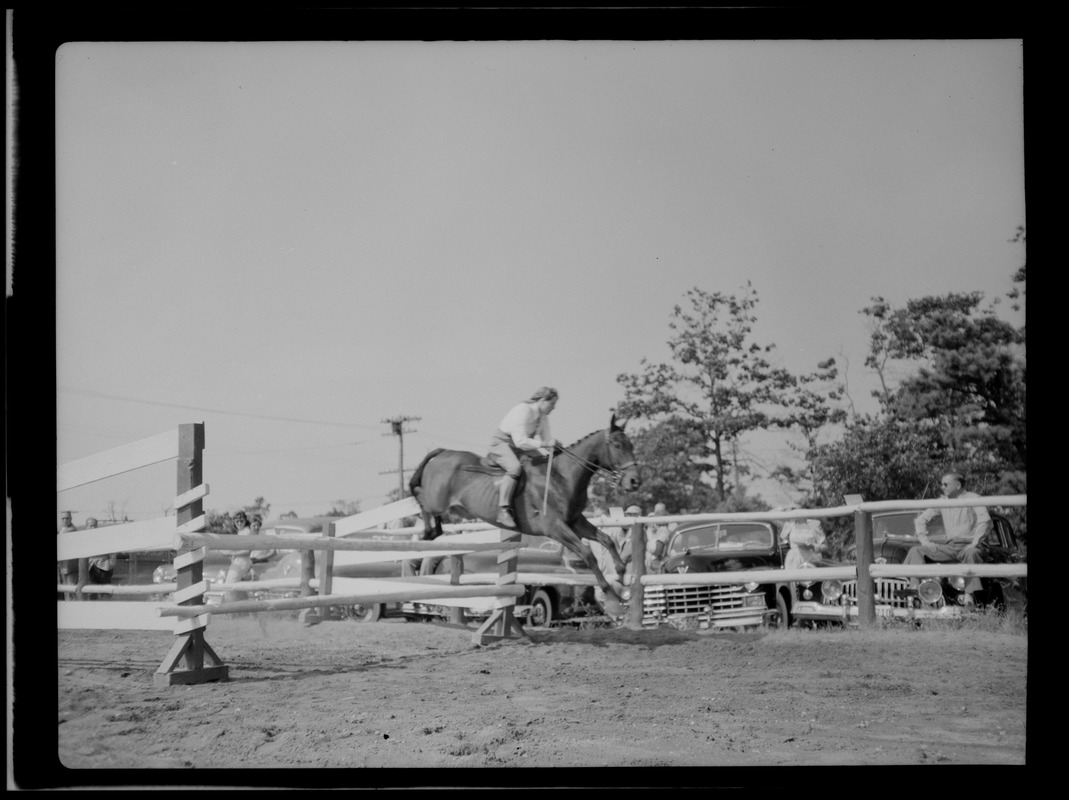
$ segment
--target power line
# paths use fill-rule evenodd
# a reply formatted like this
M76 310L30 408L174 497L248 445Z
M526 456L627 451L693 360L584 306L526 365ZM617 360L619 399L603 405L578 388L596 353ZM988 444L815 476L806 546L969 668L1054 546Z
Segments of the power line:
M391 426L391 432L383 435L394 435L398 437L399 447L399 462L397 471L388 471L378 473L380 474L398 474L400 492L399 499L405 497L404 484L404 458L403 437L405 433L414 433L414 429L404 429L405 422L415 421L419 421L420 417L398 416L390 419L384 419L382 422Z
M211 413L276 421L350 428L371 428L375 426L366 424L328 421L255 414L164 402L117 395L69 387L59 387L60 391L64 391L118 401L206 412Z

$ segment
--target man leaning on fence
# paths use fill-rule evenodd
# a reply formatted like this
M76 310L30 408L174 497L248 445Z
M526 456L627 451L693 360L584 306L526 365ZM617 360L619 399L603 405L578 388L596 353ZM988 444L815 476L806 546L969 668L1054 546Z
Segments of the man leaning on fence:
M970 506L935 509L929 509L921 513L915 520L915 531L923 544L911 548L904 559L903 564L923 564L932 561L941 563L958 562L974 564L983 562L978 544L991 529L992 523L986 506ZM943 497L947 499L981 497L976 493L964 490L964 478L959 472L948 472L942 476L941 485ZM947 541L935 544L927 537L927 524L936 516L942 516ZM974 576L968 579L965 586L965 605L974 605L973 593L980 590L982 585L980 579ZM918 578L911 578L911 587L916 588L920 582Z

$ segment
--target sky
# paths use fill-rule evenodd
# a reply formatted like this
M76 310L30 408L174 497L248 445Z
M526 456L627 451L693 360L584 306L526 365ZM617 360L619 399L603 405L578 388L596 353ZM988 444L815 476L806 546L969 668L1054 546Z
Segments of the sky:
M989 300L1005 296L1026 253L1013 236L1025 220L1022 41L988 40L349 42L71 42L56 53L57 459L60 464L196 422L205 423L206 508L228 512L264 496L273 514L319 515L341 500L374 509L398 486L399 441L384 420L405 416L404 468L437 446L483 452L504 412L545 384L561 392L550 424L565 444L606 426L623 393L616 376L668 359L669 317L691 288L737 295L749 282L759 295L754 340L775 346L774 363L802 373L835 356L857 410L874 410L863 308L877 295L895 304L926 295L979 291ZM57 510L74 509L76 525L117 508L136 521L166 514L176 492L172 462L57 494ZM791 457L787 438L764 435L743 442L761 470ZM793 499L774 483L759 492L773 506ZM1000 314L1023 324L1005 301Z

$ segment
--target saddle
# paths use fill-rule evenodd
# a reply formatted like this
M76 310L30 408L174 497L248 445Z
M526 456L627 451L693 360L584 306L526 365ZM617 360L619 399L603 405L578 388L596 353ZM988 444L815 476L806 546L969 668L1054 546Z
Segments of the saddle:
M501 477L505 474L505 470L500 466L490 460L488 455L482 456L477 464L462 465L461 469L465 471L473 472L492 476L496 479ZM536 461L530 456L525 455L520 457L522 469L521 474L518 479L518 483L522 483L526 477L528 468Z

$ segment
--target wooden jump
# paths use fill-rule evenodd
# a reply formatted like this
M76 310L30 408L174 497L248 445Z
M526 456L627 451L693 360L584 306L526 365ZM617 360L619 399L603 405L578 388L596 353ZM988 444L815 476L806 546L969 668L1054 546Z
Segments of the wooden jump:
M525 586L515 585L459 587L445 585L422 588L413 587L408 589L389 592L348 595L327 595L270 600L233 601L214 604L157 607L157 616L193 617L205 614L249 613L277 611L377 603L416 601L439 598L492 597L518 597L524 594Z

